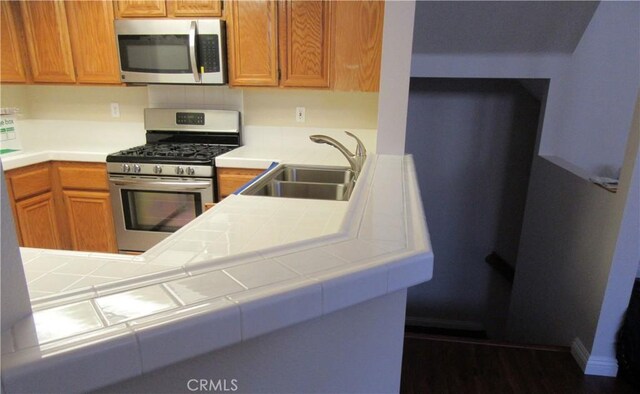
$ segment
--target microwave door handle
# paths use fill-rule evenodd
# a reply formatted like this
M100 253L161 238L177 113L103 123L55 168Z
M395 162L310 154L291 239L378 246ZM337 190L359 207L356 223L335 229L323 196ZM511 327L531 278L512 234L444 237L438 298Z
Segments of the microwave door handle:
M197 25L196 21L191 21L190 29L189 34L189 47L191 68L195 81L196 82L200 82L200 75L198 70L196 49L196 45Z

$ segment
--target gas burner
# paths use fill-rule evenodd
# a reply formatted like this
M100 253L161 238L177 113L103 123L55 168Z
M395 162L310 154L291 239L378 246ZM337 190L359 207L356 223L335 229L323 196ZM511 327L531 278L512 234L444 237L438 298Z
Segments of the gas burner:
M174 162L177 160L183 161L187 163L191 161L206 162L210 162L217 156L227 152L235 148L235 146L230 146L214 144L190 143L173 143L169 144L161 143L150 143L145 145L123 150L109 155L109 161L126 162L124 161L133 162L137 161L144 162L155 162L160 163L167 160Z

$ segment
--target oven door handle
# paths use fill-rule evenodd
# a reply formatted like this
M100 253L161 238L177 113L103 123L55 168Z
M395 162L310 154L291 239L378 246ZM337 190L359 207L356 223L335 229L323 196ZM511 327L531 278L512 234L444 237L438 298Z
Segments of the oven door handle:
M164 181L151 181L131 180L127 180L110 178L110 180L114 185L119 186L141 186L150 187L157 186L166 188L170 188L176 190L198 190L210 188L212 185L212 183L208 181L182 181L178 182Z

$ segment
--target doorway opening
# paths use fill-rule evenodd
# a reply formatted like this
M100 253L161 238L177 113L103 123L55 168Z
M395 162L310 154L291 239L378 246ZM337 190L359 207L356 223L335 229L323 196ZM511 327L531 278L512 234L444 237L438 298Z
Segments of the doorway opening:
M518 249L532 162L538 145L549 81L545 79L514 80L505 79L411 78L406 139L406 153L413 154L435 257L433 279L426 283L409 289L407 307L407 325L428 330L448 330L499 340L505 338L511 286L509 278L517 267Z

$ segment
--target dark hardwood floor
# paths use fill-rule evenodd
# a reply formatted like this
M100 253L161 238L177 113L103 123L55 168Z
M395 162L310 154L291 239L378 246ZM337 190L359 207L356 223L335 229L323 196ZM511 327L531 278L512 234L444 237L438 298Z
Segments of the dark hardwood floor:
M412 394L445 393L465 394L470 393L560 393L639 393L632 386L619 379L584 375L566 348L541 347L537 348L522 347L496 343L481 339L468 339L406 332L405 337L401 387L401 393Z

